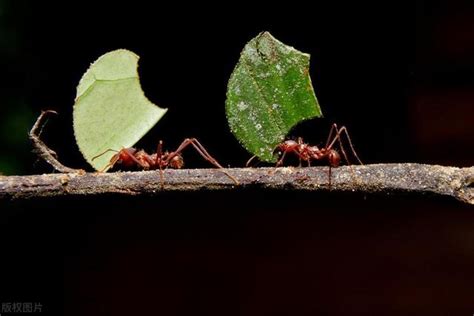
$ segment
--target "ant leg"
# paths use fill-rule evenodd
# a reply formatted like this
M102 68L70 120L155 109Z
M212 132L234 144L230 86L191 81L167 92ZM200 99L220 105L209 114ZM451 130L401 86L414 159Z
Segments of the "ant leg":
M356 152L353 145L349 134L346 127L344 126L339 130L339 134L342 134L343 131L345 136L346 136L347 142L348 142L351 149L352 153L359 163L359 164L363 165L362 161L361 161Z
M343 126L339 129L337 128L337 124L334 123L331 129L330 135L330 137L334 128L337 132L334 138L329 145L326 146L327 149L333 148L332 147L336 141L336 139L339 143L340 148L341 146L341 150L347 162L349 162L349 161L343 147L341 139L341 135L344 133L351 149L352 153L357 160L361 165L363 164L357 154L355 150L348 132L346 127L344 126ZM328 140L329 142L329 137Z
M343 126L339 129L336 123L333 123L330 130L327 140L325 148L327 149L331 149L334 146L335 142L339 140L340 141L341 130L346 128ZM335 130L335 134L334 137L332 137L334 133Z
M156 154L155 165L158 165L161 169L162 165L162 153L163 141L161 140L158 142Z
M216 167L220 169L224 169L217 161L216 159L211 156L200 142L195 138L190 138L192 139L185 139L180 145L174 152L170 153L166 160L167 163L176 155L181 153L184 149L190 145L192 145L199 154L206 160ZM239 185L239 182L232 176L224 170L220 170L224 173L237 185Z
M225 174L237 185L239 185L239 183L237 179L231 175L226 171L224 169L217 161L217 160L210 155L204 147L197 139L193 138L192 140L191 138L191 144L202 157L217 167L217 168L222 169L221 171Z
M328 176L328 180L329 188L331 188L332 171L332 166L330 165L329 164Z
M350 163L348 157L344 149L344 147L341 140L341 135L343 134L345 135L351 149L353 155L361 165L363 165L354 148L350 137L346 127L344 126L343 126L339 129L337 129L337 125L333 123L333 126L337 131L336 135L329 146L330 149L334 144L337 138L337 140L340 148L343 154L344 158L349 166L352 174L356 181L358 181L351 163L350 165Z
M284 151L281 157L277 162L275 166L276 167L278 167L282 165L287 153L288 152Z
M192 145L199 154L206 160L218 168L223 168L205 149L195 138L191 138L193 139L185 139L180 145L174 152L170 153L166 160L166 162L168 162L174 157L178 154L180 154L184 149L190 145Z
M161 164L159 169L160 175L161 190L162 189L164 189L164 172L162 166L161 168Z
M162 152L163 142L161 139L158 143L156 155L155 164L159 166L160 174L160 176L161 188L164 189L164 174L162 160Z
M329 148L331 148L334 144L337 139L339 146L339 147L347 164L350 166L352 165L348 158L348 155L347 155L341 140L341 132L344 128L345 131L345 126L341 127L338 131L336 123L332 125L334 126L336 131L337 131L332 143L331 143ZM352 166L351 169L352 171Z
M29 133L29 137L33 145L38 156L40 157L52 166L56 170L63 173L84 173L85 171L81 169L75 169L67 167L60 163L57 159L56 153L52 150L40 139L40 135L42 130L46 123L43 119L49 114L57 114L57 112L52 110L48 110L46 111L42 111L40 115L31 129Z
M335 140L337 139L340 148L344 158L350 169L353 178L357 179L353 168L344 149L344 147L341 140L341 135L342 131L345 131L347 137L347 130L345 126L341 127L338 131L336 123L332 125L335 126L336 131L337 129L336 135L331 145L330 146L334 145ZM331 167L330 165L329 174L329 187L331 187L331 177L332 179L331 172ZM354 150L352 144L350 143L353 153L358 159L357 155ZM349 140L350 142L350 137Z
M336 123L333 123L330 129L327 139L326 143L325 148L330 148L329 145L332 141L332 137L335 131L337 135L338 128Z
M296 150L298 149L294 149L289 153L293 153L298 156L299 162L299 166L297 167L302 167L302 161L301 154ZM279 160L276 165L276 167L278 167L282 165L284 160L286 157L286 155L288 152L283 151L282 157Z
M302 168L302 160L301 155L297 150L293 150L293 152L294 152L298 155L299 163L298 167ZM298 137L297 139L297 143L300 145L304 144L303 139L302 137ZM309 160L308 161L309 163Z
M108 168L112 168L116 163L119 159L119 155L118 154L114 155L110 161L104 168L97 172L101 173L105 172Z

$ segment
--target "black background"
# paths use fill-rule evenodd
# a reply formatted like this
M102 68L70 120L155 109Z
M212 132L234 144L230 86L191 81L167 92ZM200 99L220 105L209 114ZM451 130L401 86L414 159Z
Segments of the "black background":
M335 314L445 314L451 311L472 314L474 249L472 209L449 200L423 197L382 197L282 192L238 191L221 194L162 195L157 198L132 199L111 197L96 199L77 198L54 201L14 202L2 205L1 247L2 257L1 302L41 301L46 313L73 314L239 314L248 315ZM413 162L472 166L474 79L474 7L467 2L423 1L343 4L320 0L313 3L257 4L238 3L214 4L157 3L153 5L137 2L125 4L10 2L3 21L7 29L18 34L10 40L15 49L3 46L5 82L2 89L2 156L18 162L14 173L51 172L51 168L35 161L27 141L26 132L41 109L56 109L61 115L49 121L43 136L67 166L87 168L74 142L72 127L72 106L77 83L91 62L103 53L118 48L127 48L141 56L139 68L143 90L151 101L170 110L138 145L151 151L162 138L172 149L186 137L197 137L223 165L242 166L249 156L229 131L224 114L226 83L245 43L265 29L281 41L311 55L310 75L325 117L303 123L291 133L317 144L324 141L331 122L347 126L363 162ZM24 109L23 127L14 131L18 143L11 142L12 124L4 124L19 109ZM191 151L184 156L189 167L207 166Z
M417 1L378 4L366 3L340 4L316 1L311 9L300 3L284 6L242 3L226 6L201 4L187 5L185 11L180 4L94 5L75 6L46 3L12 4L6 30L17 30L16 54L5 59L7 72L5 91L9 99L20 99L26 108L21 129L9 129L16 104L8 101L2 121L4 140L16 133L16 143L5 142L4 154L22 163L13 173L35 173L52 169L34 163L36 159L25 145L19 149L18 143L27 144L24 133L41 109L56 109L61 115L51 121L45 131L44 138L58 153L64 163L78 167L87 167L75 144L72 128L72 107L77 83L91 62L107 51L126 47L141 56L139 68L143 90L151 101L170 110L137 146L153 152L159 139L163 139L170 149L174 149L185 137L197 137L223 165L241 166L249 156L229 131L224 112L226 85L243 46L261 31L267 30L282 41L312 55L310 73L325 118L303 123L292 131L291 136L303 136L309 143L324 143L331 122L346 125L364 162L404 162L408 161L469 166L474 161L466 143L472 142L472 75L470 21L472 6L467 3L429 2ZM203 164L190 152L185 158L189 167Z
M137 146L153 151L159 138L163 139L170 148L175 148L184 137L197 137L224 165L241 166L249 156L240 146L228 129L224 109L227 81L245 44L260 32L266 30L282 41L312 55L310 72L325 118L306 122L293 131L293 136L303 136L307 141L318 144L325 141L330 124L334 122L347 126L365 162L417 161L419 157L413 146L412 130L407 115L411 90L414 86L415 42L415 5L376 6L357 3L340 8L338 4L318 3L311 9L302 4L288 6L237 4L226 6L200 4L186 5L186 9L146 5L93 5L77 6L37 3L28 8L30 16L23 18L24 40L21 52L25 58L19 62L21 69L13 69L17 82L9 82L26 95L28 105L32 108L31 122L41 109L56 109L61 115L52 120L45 131L45 139L58 153L64 163L78 167L87 167L75 144L72 129L72 107L77 83L91 62L107 51L119 48L128 48L141 56L139 68L143 90L151 101L170 110L159 123ZM30 173L48 169L31 169L35 158L31 156L23 172ZM187 158L190 166L195 166L191 152Z

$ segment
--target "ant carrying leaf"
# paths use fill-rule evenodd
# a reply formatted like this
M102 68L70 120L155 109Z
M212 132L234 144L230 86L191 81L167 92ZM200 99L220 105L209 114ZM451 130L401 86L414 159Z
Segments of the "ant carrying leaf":
M134 148L123 148L118 151L110 149L92 158L93 160L101 156L107 152L115 151L116 153L101 172L117 165L127 168L140 168L144 170L154 170L159 169L161 178L163 182L163 170L169 167L175 169L181 169L184 165L184 160L181 154L183 150L191 145L202 157L224 173L237 185L240 183L231 175L218 163L216 159L211 156L200 142L195 138L186 138L176 150L171 152L165 151L163 153L163 141L159 141L156 153L152 154L148 154L143 150L138 150Z
M325 146L321 148L303 142L303 140L300 136L297 140L286 140L278 145L274 151L279 152L280 157L276 164L276 167L282 166L287 155L288 154L293 154L297 156L299 160L299 166L301 167L304 160L308 166L311 166L311 161L326 160L329 166L328 176L329 178L329 185L331 185L332 168L340 166L341 157L338 151L334 147L337 142L345 160L348 165L351 166L342 142L341 138L344 134L350 147L352 153L359 163L363 165L354 148L350 137L346 127L344 126L338 128L337 124L334 123L331 127ZM250 164L257 156L252 156L247 162L246 166L249 166Z
M154 170L159 169L163 187L163 170L169 167L175 169L181 169L184 165L184 160L181 154L184 149L191 145L202 157L224 173L237 185L239 184L235 177L226 172L222 166L207 151L196 138L190 138L184 140L176 150L171 152L163 151L163 141L159 142L156 153L150 155L144 151L133 148L124 148L118 151L109 149L91 159L95 159L110 151L116 152L104 169L98 172L102 172L116 165L120 165L126 168L134 167L146 170ZM63 173L84 173L85 171L81 169L74 169L65 166L58 161L56 153L45 145L43 141L39 138L42 128L46 122L45 118L50 114L57 114L57 112L50 110L42 111L31 130L29 136L38 155L52 166L56 170Z

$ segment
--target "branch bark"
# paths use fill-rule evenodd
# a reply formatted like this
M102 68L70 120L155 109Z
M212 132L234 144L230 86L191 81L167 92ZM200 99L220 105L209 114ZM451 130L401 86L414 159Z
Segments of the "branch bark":
M160 179L159 171L122 172L108 173L69 173L20 176L0 176L0 200L6 200L40 198L50 198L60 196L98 196L106 194L135 195L154 195L169 191L224 190L229 190L252 187L264 189L318 191L348 191L366 193L411 193L451 196L465 203L474 204L474 167L463 168L407 163L405 164L379 164L334 168L330 185L329 186L327 167L314 167L296 168L292 167L274 168L193 169L173 170L169 169L164 171L164 184ZM227 172L236 178L241 185L237 186L223 171Z

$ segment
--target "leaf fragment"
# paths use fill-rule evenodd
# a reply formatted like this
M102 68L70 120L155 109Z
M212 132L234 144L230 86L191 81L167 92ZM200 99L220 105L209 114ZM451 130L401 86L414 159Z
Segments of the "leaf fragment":
M309 73L309 62L310 56L282 43L276 39L268 32L263 32L254 38L244 47L239 60L229 80L227 89L226 112L228 122L231 130L242 145L251 153L257 156L260 160L268 162L276 162L274 151L277 145L282 142L290 130L301 121L323 116L313 89Z
M137 68L139 56L130 51L123 49L119 49L107 53L98 58L85 73L79 83L73 111L73 122L75 138L79 148L85 159L97 170L102 170L106 168L111 158L116 153L112 151L104 153L108 150L119 150L123 148L131 147L147 133L159 120L166 113L167 109L160 108L146 98L140 84ZM93 158L103 153L105 154L93 159Z

